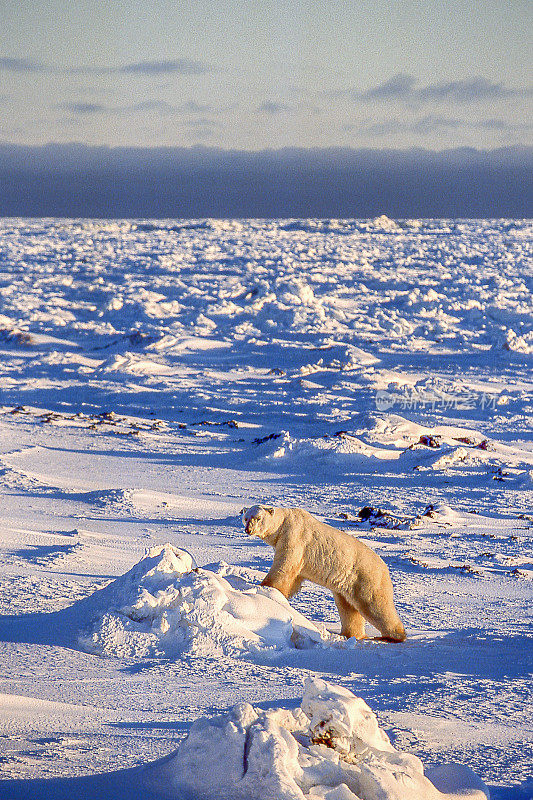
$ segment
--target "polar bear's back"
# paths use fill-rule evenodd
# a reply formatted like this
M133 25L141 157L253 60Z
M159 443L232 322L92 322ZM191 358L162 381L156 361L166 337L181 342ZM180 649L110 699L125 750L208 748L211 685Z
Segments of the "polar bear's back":
M288 538L292 540L291 546L295 547L304 546L302 575L331 589L342 588L339 583L371 579L373 583L389 579L387 566L377 553L355 537L341 530L322 522L303 509L294 508L288 509L280 508L283 518L281 526Z

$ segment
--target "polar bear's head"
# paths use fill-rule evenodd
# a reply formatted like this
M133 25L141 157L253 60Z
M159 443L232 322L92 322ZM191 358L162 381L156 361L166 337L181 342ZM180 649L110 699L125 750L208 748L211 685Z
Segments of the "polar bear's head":
M242 518L246 533L251 536L255 536L263 538L269 535L272 531L275 511L274 507L259 505L255 505L248 509L243 509L243 514Z

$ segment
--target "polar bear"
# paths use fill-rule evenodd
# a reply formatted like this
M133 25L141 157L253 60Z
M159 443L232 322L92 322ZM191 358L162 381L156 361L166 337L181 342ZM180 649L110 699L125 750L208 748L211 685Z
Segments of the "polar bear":
M378 629L386 640L400 642L406 639L405 629L394 607L392 584L387 566L377 554L355 537L321 522L302 509L255 505L248 509L243 509L243 524L248 535L259 537L275 548L273 565L261 585L277 588L287 599L299 590L304 580L308 580L332 590L342 623L341 634L346 637L365 638L365 619Z

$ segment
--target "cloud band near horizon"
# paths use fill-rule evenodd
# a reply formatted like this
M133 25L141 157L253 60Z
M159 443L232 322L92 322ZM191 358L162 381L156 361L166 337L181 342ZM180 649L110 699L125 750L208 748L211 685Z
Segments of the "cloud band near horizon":
M0 216L44 216L133 218L146 217L184 218L215 217L372 217L382 213L395 217L501 217L528 218L533 216L533 148L510 147L486 152L467 148L438 152L419 149L392 150L332 148L241 151L216 148L115 148L60 144L37 147L0 144Z

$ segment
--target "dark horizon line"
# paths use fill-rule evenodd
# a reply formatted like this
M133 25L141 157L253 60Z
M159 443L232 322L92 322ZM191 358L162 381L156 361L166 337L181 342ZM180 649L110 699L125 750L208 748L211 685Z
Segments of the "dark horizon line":
M383 213L395 218L506 218L527 219L533 216L533 147L518 145L487 150L465 147L434 151L421 148L398 149L360 148L313 148L291 147L254 151L234 150L198 145L191 147L116 147L80 144L17 145L0 142L0 217L49 217L135 219L236 218L244 219L319 218L372 218Z
M442 216L432 217L390 216L384 212L373 216L358 216L354 217L342 216L240 216L222 216L218 215L202 216L161 216L157 217L141 216L137 217L121 216L72 216L67 214L32 216L34 215L8 215L0 214L0 219L5 221L22 219L30 222L62 220L67 221L101 221L148 224L163 223L204 223L210 220L229 221L242 223L263 222L305 222L310 220L325 223L329 221L373 223L382 216L395 223L424 222L451 222L455 223L498 222L509 221L515 223L523 222L528 223L533 222L533 217L513 217L509 216L497 217L452 217Z

